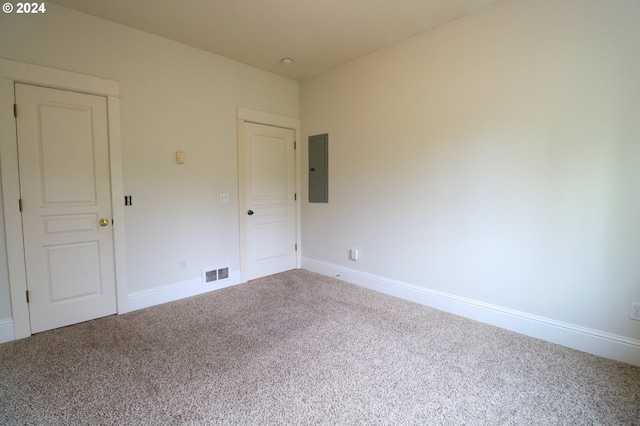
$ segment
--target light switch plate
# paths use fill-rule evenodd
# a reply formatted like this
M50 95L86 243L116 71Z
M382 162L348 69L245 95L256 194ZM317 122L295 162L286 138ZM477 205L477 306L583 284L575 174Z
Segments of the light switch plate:
M178 151L177 153L176 151L176 162L179 164L184 164L185 162L185 153L183 152Z

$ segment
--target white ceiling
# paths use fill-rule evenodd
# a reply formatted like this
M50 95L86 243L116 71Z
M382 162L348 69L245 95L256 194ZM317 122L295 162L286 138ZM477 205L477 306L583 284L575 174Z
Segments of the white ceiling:
M54 0L53 3L184 43L258 68L298 80L308 77L399 41L505 0ZM289 67L281 66L280 60L286 56L296 61Z

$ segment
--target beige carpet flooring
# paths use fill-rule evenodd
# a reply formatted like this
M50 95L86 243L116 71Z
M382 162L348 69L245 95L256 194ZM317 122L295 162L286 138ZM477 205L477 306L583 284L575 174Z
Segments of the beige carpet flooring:
M245 284L119 316L108 317L44 333L0 345L0 425L153 424L342 425L517 424L588 424L625 425L640 424L640 368L593 356L363 289L337 280L298 270L256 280Z

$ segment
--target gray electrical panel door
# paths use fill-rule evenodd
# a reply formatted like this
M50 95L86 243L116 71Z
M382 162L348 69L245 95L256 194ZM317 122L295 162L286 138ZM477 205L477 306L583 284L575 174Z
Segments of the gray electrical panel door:
M328 134L322 134L308 137L309 153L309 202L316 203L328 203Z

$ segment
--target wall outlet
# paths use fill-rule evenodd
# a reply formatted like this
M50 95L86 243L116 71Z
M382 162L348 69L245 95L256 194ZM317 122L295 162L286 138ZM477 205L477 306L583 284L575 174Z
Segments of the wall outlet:
M350 251L350 259L354 261L358 261L360 258L360 256L359 249L355 248L352 248Z
M640 320L640 303L634 302L632 302L631 305L630 313L629 317L632 319L636 320Z
M187 268L187 260L185 259L180 259L180 270L186 270Z

